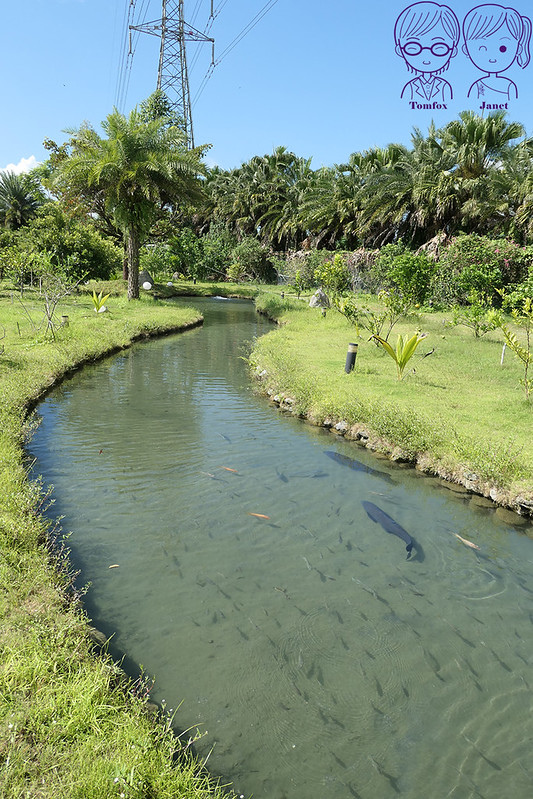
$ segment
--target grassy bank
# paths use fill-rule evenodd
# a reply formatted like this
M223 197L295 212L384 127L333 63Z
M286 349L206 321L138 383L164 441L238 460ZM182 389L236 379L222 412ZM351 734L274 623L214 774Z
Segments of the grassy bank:
M501 365L503 337L497 330L477 340L466 327L447 325L451 314L421 313L397 325L389 338L395 347L397 333L412 335L418 329L428 334L409 364L403 380L398 381L393 360L369 338L368 330L359 330L361 336L337 311L329 310L325 318L315 309L310 309L305 301L266 293L257 298L257 307L284 324L257 342L252 358L257 373L263 372L263 386L294 399L294 411L319 423L343 420L349 425L362 425L378 440L376 444L396 457L417 460L424 467L453 480L466 481L482 493L492 492L503 504L517 497L533 499L533 403L525 400L524 389L519 382L524 373L520 363L508 349ZM355 370L349 375L344 370L348 342L359 343Z
M95 314L89 294L79 294L59 303L58 315L68 315L68 324L55 329L55 339L44 333L42 300L36 292L26 291L21 302L10 287L0 287L0 324L5 333L0 361L0 470L2 490L0 504L0 794L5 799L36 797L43 799L104 799L108 797L209 799L223 795L192 758L187 734L178 742L170 731L169 721L148 711L144 687L130 684L112 660L94 655L89 625L69 587L71 580L67 561L52 558L51 529L38 514L46 500L36 484L29 481L21 444L31 425L25 411L45 390L73 367L129 345L138 337L165 333L199 323L202 319L194 308L178 308L146 297L129 305L123 296L110 297L107 314Z

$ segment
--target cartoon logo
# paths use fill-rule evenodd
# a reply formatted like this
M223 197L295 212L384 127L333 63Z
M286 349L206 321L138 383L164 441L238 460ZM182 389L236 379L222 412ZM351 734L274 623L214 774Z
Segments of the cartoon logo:
M453 91L449 82L438 76L449 68L451 58L456 57L460 35L460 25L454 12L447 6L431 2L417 2L406 8L397 19L394 31L397 54L403 58L409 71L418 75L403 86L401 97L409 99L412 106L423 103L425 107L440 108L441 104L453 97Z
M440 75L450 68L451 59L457 56L462 27L451 7L433 2L416 2L405 8L397 18L394 30L396 52L404 61L409 71L416 76L404 85L400 97L407 99L411 108L434 109L446 108L446 102L454 97L451 84ZM483 4L473 8L466 14L462 26L463 44L461 50L483 75L470 86L468 96L483 100L481 108L507 108L507 101L518 98L518 90L514 81L502 74L515 63L523 69L530 63L531 20L514 9L495 4Z
M469 11L463 22L464 43L462 49L476 67L486 73L471 85L468 95L500 104L518 97L517 85L510 79L502 75L515 61L523 70L530 61L529 45L531 40L532 24L528 17L523 17L514 9L492 4L478 6Z

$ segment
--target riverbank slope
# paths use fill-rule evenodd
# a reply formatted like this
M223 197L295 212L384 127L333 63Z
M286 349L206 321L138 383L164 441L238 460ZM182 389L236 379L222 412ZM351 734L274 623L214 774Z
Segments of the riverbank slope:
M256 308L278 322L280 327L256 342L250 361L261 388L284 409L389 456L392 460L407 463L485 497L524 516L533 516L533 402L526 400L520 380L524 373L519 362L509 350L502 359L503 335L497 330L477 340L467 328L451 325L445 313L418 314L396 325L389 339L395 347L398 333L411 337L418 329L427 335L399 381L393 360L370 339L368 330L356 330L337 312L329 309L324 317L319 309L308 308L308 302L266 291L257 297ZM344 370L349 342L359 343L355 369L347 375Z
M171 731L169 719L148 710L148 687L140 681L133 685L110 657L94 657L94 637L75 591L62 533L40 515L51 500L47 491L31 478L22 447L35 421L26 413L51 386L81 365L123 348L140 338L180 331L203 322L197 310L154 301L151 296L130 304L122 297L111 297L106 314L95 314L90 296L81 294L64 299L58 307L57 326L47 332L43 312L43 297L27 290L20 301L11 289L0 291L1 325L4 333L0 358L0 470L2 489L0 500L0 646L2 665L0 673L0 759L2 763L1 794L6 799L31 795L47 799L105 799L115 797L210 799L226 795L192 757L190 743L197 731L189 731L178 741Z

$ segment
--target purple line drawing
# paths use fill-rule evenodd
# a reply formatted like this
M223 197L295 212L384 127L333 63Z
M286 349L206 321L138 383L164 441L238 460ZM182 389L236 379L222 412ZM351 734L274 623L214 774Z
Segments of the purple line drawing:
M531 60L529 48L532 32L532 24L529 18L521 15L514 9L495 4L485 4L472 8L466 15L463 24L463 34L465 42L462 47L463 51L477 68L486 73L471 85L468 94L482 100L481 109L494 109L507 108L507 102L518 97L517 85L510 79L502 75L515 61L523 70Z
M404 59L409 72L416 73L416 77L404 85L401 95L409 100L411 108L446 108L445 102L453 98L453 91L449 82L438 76L449 68L451 58L457 54L461 30L457 17L450 7L432 2L417 2L405 8L398 17L395 24L394 33L397 54Z

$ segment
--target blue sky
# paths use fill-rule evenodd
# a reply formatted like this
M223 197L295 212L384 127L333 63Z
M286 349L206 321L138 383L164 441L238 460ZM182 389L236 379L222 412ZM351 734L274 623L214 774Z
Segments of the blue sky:
M400 98L404 85L416 76L408 73L404 60L396 54L393 34L395 19L409 3L386 0L330 0L277 0L267 14L218 64L201 92L197 93L210 64L211 46L190 44L188 52L195 138L197 144L212 143L208 161L229 169L281 145L312 161L313 168L345 162L352 152L397 141L408 145L415 125L425 132L432 119L440 126L465 109L479 110L480 100L466 93L482 72L459 50L442 76L453 88L454 96L443 110L411 109L408 97ZM66 140L65 128L74 128L87 121L97 128L120 98L118 94L125 16L130 0L29 0L3 4L0 43L2 118L0 126L0 168L37 162L46 158L43 139ZM159 46L157 38L145 34L138 38L130 73L127 97L118 106L126 113L155 89ZM209 34L215 38L216 59L263 7L267 0L214 0L216 15ZM523 69L515 62L504 74L518 86L518 99L509 100L509 119L521 121L533 135L533 61ZM210 0L185 0L185 19L202 31L209 17ZM155 20L161 17L161 0L136 0L136 19ZM476 3L449 0L459 22ZM513 5L521 15L533 14L532 4L522 0Z

